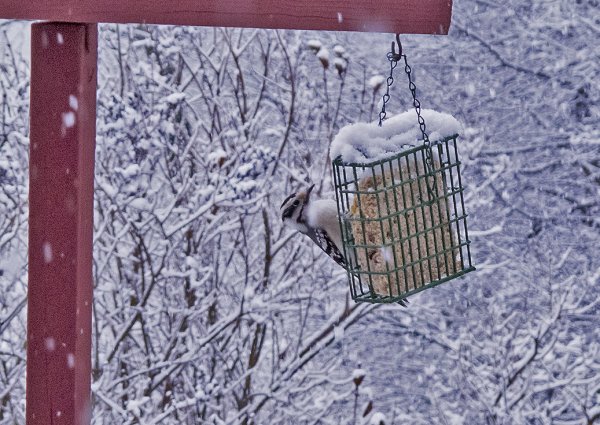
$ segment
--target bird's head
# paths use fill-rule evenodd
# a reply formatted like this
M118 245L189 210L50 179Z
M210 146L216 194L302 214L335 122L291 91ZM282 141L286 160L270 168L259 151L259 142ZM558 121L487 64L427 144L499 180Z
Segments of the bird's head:
M305 218L306 208L310 201L310 194L314 187L314 184L307 189L307 190L294 193L288 196L283 202L280 209L283 222L300 231L301 232L307 232L306 217Z

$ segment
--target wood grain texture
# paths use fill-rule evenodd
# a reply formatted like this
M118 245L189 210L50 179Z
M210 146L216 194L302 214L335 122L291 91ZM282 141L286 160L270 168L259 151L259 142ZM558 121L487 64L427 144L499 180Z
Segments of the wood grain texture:
M0 0L0 18L50 20L65 22L86 22L141 23L204 26L316 30L379 32L423 34L447 34L451 18L452 0L273 0L180 0L174 1L152 0Z
M31 49L29 235L28 309L26 412L26 425L65 424L72 425L89 424L90 405L92 294L92 245L97 63L97 24L39 23L32 25Z

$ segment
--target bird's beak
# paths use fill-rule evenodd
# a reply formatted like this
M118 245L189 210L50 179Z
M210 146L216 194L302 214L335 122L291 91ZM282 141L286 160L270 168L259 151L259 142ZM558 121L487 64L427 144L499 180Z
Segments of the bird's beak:
M315 184L311 185L308 189L306 193L306 199L308 200L310 196L311 192L315 186Z

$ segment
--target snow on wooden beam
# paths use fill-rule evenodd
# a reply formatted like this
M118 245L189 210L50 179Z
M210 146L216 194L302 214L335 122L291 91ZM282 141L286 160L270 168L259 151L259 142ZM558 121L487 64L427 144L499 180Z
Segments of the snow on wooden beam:
M31 50L30 129L29 247L26 414L26 425L57 424L79 425L89 423L90 408L92 293L93 182L94 172L97 66L97 24L39 23L32 25Z
M412 34L447 34L451 18L452 0L179 0L175 1L153 0L0 0L0 18L50 20L73 22L93 22L168 24L179 25L316 30L382 32Z

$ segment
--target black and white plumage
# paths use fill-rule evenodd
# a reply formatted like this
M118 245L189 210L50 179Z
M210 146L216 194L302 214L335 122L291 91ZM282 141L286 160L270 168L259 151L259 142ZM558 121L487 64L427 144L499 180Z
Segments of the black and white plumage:
M284 201L281 206L281 213L283 222L293 228L306 235L322 249L327 254L341 266L346 268L347 262L343 254L342 236L338 218L338 212L335 200L320 199L314 200L310 197L314 186L313 184L308 190L290 194ZM409 302L406 298L397 302L404 307ZM351 260L350 263L355 263L355 260Z
M338 218L337 206L335 201L323 199L315 200L311 199L311 194L314 184L307 190L291 194L284 200L281 206L282 219L284 223L306 235L317 244L320 248L340 265L346 268L346 263L343 253L342 238Z

